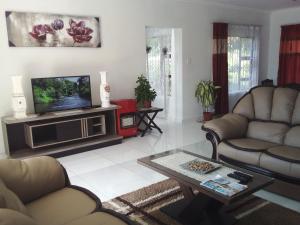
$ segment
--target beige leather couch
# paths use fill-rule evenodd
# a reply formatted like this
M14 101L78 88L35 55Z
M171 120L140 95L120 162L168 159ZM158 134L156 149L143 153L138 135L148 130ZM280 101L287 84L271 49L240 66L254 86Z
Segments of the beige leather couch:
M0 160L0 225L124 225L133 223L121 215L109 210L102 208L100 200L93 194L86 189L70 185L68 177L63 167L54 158L48 157L39 157L23 160L16 160L8 159Z
M300 95L298 90L291 88L267 87L256 87L239 100L232 112L220 118L208 122L203 125L203 130L207 131L207 137L212 143L214 147L214 151L213 158L218 158L227 162L287 181L299 183L300 179Z

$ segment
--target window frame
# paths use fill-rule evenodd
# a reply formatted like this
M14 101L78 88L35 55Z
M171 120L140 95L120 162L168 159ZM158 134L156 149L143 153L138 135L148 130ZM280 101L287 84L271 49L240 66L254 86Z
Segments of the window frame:
M230 72L230 62L234 61L229 58L230 56L234 56L234 52L233 51L238 50L238 69L235 71L238 72L237 80L237 84L233 84L239 88L234 90L233 91L230 87L231 82L232 83L229 78L228 81L229 93L245 92L252 88L253 86L253 66L255 58L253 57L253 53L255 44L254 42L256 41L254 37L246 37L232 36L228 36L228 46L230 46L230 39L232 38L236 38L238 43L238 48L232 48L232 51L233 50L231 54L228 47L228 69ZM250 51L250 55L242 55L243 51L242 52L243 39L251 40L250 44L251 43L249 51ZM248 78L243 78L242 74L243 70L242 62L249 62L249 71ZM250 83L245 87L247 88L242 88L243 85L241 83L244 81L248 81ZM258 55L259 53L259 47L258 49ZM231 66L235 68L235 65ZM259 60L258 57L257 60ZM235 76L233 79L234 80Z

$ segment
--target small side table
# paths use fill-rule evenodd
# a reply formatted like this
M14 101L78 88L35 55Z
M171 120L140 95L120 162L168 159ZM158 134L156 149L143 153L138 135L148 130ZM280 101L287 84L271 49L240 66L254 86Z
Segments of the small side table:
M153 128L157 129L160 133L164 133L162 131L154 121L155 118L159 111L160 112L164 110L161 108L152 107L150 108L141 108L137 109L137 116L139 119L137 126L139 131L141 131L141 137L143 137L148 130L152 130L152 128ZM142 123L146 126L145 129L140 129L139 127ZM153 115L150 115L151 114Z

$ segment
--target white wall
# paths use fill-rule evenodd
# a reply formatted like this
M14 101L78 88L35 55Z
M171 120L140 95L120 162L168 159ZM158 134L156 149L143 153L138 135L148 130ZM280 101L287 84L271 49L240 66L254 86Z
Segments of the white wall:
M261 74L267 74L267 48L269 21L269 14L263 12L225 6L200 3L186 3L176 0L50 0L46 1L34 0L0 0L0 57L0 71L1 77L0 88L1 92L0 107L0 116L11 114L11 105L10 101L11 91L10 75L20 74L24 76L24 85L30 112L33 111L30 81L30 77L37 77L59 75L92 74L94 104L99 103L98 89L99 81L97 72L101 70L109 71L109 82L112 88L112 98L119 98L133 97L136 77L145 71L145 26L182 28L182 35L183 45L182 49L183 59L183 73L182 84L183 104L182 111L183 119L195 118L201 115L201 109L194 97L194 88L197 81L201 79L211 79L212 22L216 21L247 24L246 23L262 25L262 39ZM101 17L103 47L94 49L82 48L8 48L6 26L4 12L7 10L38 12L47 12L64 14L97 16ZM0 152L3 151L2 136L0 132ZM187 64L187 58L191 58L191 63Z
M281 26L283 25L296 24L300 24L300 7L296 7L298 8L294 8L288 9L275 11L271 13L270 20L270 32L269 51L268 72L268 76L270 79L274 79L275 83L277 83L278 68L279 60L280 37L281 35Z

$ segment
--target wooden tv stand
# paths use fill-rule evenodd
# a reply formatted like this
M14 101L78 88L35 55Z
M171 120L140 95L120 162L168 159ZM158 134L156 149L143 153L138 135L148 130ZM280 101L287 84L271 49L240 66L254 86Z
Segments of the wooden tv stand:
M18 119L11 117L3 117L2 121L6 153L10 158L23 158L41 155L48 155L56 157L60 157L85 151L96 149L102 147L121 143L123 138L123 137L116 134L116 124L115 111L120 107L113 105L108 108L96 108L73 111L68 111L61 113L49 113L42 115L30 115L26 118Z

